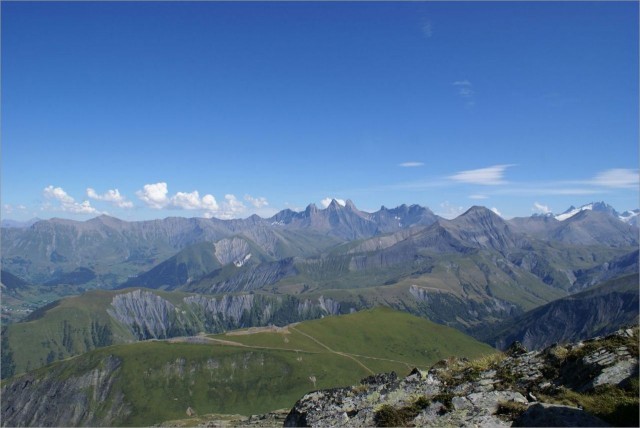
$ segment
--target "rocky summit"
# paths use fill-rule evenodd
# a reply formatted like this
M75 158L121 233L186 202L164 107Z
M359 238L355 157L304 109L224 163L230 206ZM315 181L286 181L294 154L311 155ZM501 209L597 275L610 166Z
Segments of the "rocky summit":
M614 334L568 345L553 345L541 351L527 351L520 343L515 343L505 352L473 361L462 359L442 360L426 372L415 368L407 377L400 378L394 373L381 374L364 378L359 385L312 392L301 398L287 415L284 426L355 426L558 426L638 426L638 327L620 330Z

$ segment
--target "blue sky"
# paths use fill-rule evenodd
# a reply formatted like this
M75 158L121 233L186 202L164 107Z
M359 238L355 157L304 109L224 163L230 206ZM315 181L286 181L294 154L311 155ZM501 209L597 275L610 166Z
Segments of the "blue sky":
M476 204L494 208L508 218L604 200L620 210L638 208L638 2L490 2L322 3L114 2L22 3L2 2L2 218L61 217L84 219L105 213L129 220L182 216L246 217L255 213L266 217L284 208L302 209L311 202L320 206L329 198L350 199L362 210L417 203L449 218Z

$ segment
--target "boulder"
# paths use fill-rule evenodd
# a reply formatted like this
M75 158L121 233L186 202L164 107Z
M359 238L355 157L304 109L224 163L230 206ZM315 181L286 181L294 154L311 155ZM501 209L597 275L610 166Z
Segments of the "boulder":
M606 427L611 426L604 421L578 408L564 405L538 403L532 405L519 417L514 421L512 426L519 427Z

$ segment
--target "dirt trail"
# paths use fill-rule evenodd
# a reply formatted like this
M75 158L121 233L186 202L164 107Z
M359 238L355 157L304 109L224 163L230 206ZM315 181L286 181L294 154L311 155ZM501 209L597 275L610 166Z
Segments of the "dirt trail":
M255 349L277 350L284 351L308 353L316 354L321 352L290 348L275 347L252 345L248 345L235 341L219 339L203 336L196 337L183 337L168 339L171 342L211 343L218 344L224 346L231 346ZM374 374L376 373L357 358L362 358L375 360L386 361L405 365L409 369L415 367L407 362L391 359L343 352L334 350L314 337L296 328L292 325L288 325L288 329L296 332L308 338L331 353L345 357L350 359L362 367L368 372ZM291 334L288 330L286 334Z
M307 337L318 344L326 349L330 352L339 355L349 358L361 366L367 371L372 374L376 374L373 371L356 358L350 354L345 353L333 350L328 346L318 340L312 336L301 331L293 327L289 327L294 331Z

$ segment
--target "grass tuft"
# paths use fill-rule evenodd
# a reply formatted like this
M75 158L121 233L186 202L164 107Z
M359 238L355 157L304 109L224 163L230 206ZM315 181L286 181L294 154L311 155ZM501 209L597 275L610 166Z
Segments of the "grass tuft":
M431 400L423 396L416 399L411 405L400 408L395 408L392 406L387 404L383 405L375 412L374 419L376 426L383 427L393 427L408 426L411 422L420 412L431 404Z
M526 404L512 401L498 403L496 415L501 416L507 420L513 420L517 418L521 415L526 411L528 407Z
M558 404L569 405L583 408L587 412L596 416L606 421L614 426L640 426L639 414L640 410L638 379L633 379L630 383L623 388L611 385L604 385L596 387L595 389L586 393L581 393L565 388L561 388L556 394L549 396L541 394L541 400Z

